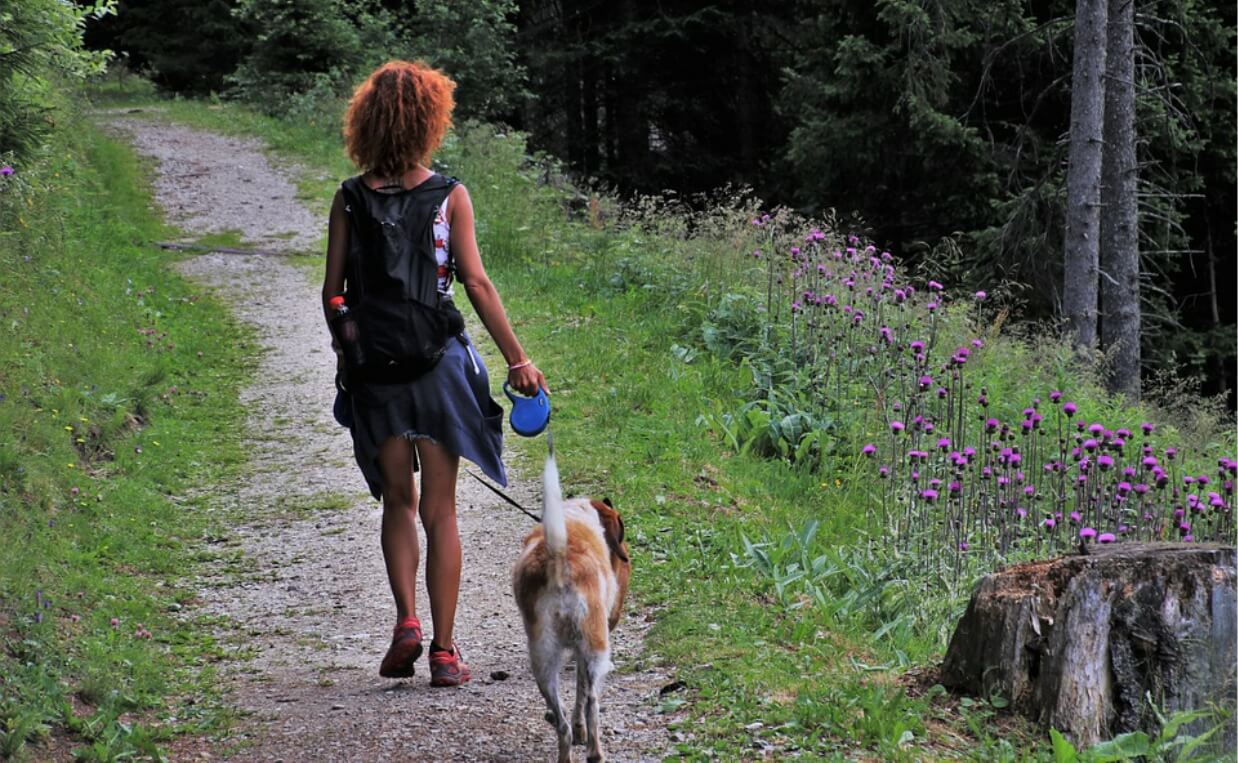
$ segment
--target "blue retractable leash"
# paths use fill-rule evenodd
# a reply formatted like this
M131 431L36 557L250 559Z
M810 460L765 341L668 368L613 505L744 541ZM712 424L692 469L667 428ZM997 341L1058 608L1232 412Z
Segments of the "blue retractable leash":
M552 435L548 430L551 407L545 391L539 388L535 396L525 396L513 391L508 382L504 382L503 391L512 402L512 409L509 420L512 430L523 437L535 437L546 430L549 455L553 456L554 452ZM497 495L539 523L541 518L527 509L496 487L487 482L471 470L465 469L468 473Z

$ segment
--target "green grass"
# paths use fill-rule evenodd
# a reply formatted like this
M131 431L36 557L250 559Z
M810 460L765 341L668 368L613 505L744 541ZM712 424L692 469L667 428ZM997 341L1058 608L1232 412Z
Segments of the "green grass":
M84 760L109 760L125 755L154 758L173 735L210 733L226 720L227 712L215 701L210 664L221 652L208 631L176 615L196 595L186 571L211 556L201 542L220 518L204 511L193 487L222 479L244 460L236 435L242 416L236 392L249 375L246 357L255 347L224 307L173 273L176 255L149 244L170 235L152 212L146 173L128 149L98 134L83 119L59 139L52 165L42 169L47 186L0 198L0 322L0 432L0 591L0 758L43 759L56 750L74 749Z
M865 512L874 511L873 492L854 457L828 458L817 471L733 451L716 430L704 425L707 415L740 406L752 388L752 369L705 350L701 328L724 292L754 288L747 258L752 246L745 200L723 200L718 212L692 217L644 212L639 225L628 224L605 198L584 201L551 181L559 175L553 164L527 155L521 136L475 125L450 136L439 156L439 168L464 180L473 196L483 257L521 340L547 376L553 392L553 425L564 485L571 492L610 496L625 516L635 564L634 603L656 616L642 660L669 667L685 687L664 696L655 709L686 736L672 754L683 759L739 759L796 753L809 759L1053 761L1049 739L1004 711L1003 702L954 699L919 677L939 658L966 591L930 599L862 549ZM301 188L315 209L324 210L337 183L351 172L330 122L294 125L216 104L159 101L141 96L173 118L206 128L257 134L279 155L302 165ZM1013 399L1042 393L1042 383L1080 391L1080 405L1113 405L1061 360L1015 338L992 337L983 381ZM819 600L790 583L795 568L820 557L827 570ZM525 475L536 475L543 443L508 438ZM132 96L110 92L106 97L117 103Z

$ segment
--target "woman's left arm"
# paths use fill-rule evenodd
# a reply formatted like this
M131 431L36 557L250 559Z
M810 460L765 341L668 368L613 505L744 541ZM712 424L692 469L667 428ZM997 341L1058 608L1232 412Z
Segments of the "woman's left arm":
M489 278L483 266L475 235L474 213L470 197L464 185L459 185L449 196L450 250L454 259L458 279L464 286L469 299L486 329L498 346L508 366L508 380L514 388L526 395L535 394L539 388L549 391L543 374L527 357L510 325L497 290Z

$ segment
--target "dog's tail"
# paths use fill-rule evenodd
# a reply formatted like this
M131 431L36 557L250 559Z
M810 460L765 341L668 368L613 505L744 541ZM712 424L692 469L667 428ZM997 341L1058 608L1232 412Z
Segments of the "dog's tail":
M546 460L543 475L543 506L542 521L546 547L551 561L552 582L558 585L562 585L562 571L567 543L566 525L561 485L558 471L554 456L550 454Z

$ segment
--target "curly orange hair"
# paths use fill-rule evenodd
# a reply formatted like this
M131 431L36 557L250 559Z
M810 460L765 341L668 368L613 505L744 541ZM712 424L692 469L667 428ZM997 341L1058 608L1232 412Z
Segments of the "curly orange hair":
M397 60L379 66L354 92L344 118L343 135L348 155L360 169L388 177L395 177L430 159L450 126L456 84L447 76L422 61L412 62Z

